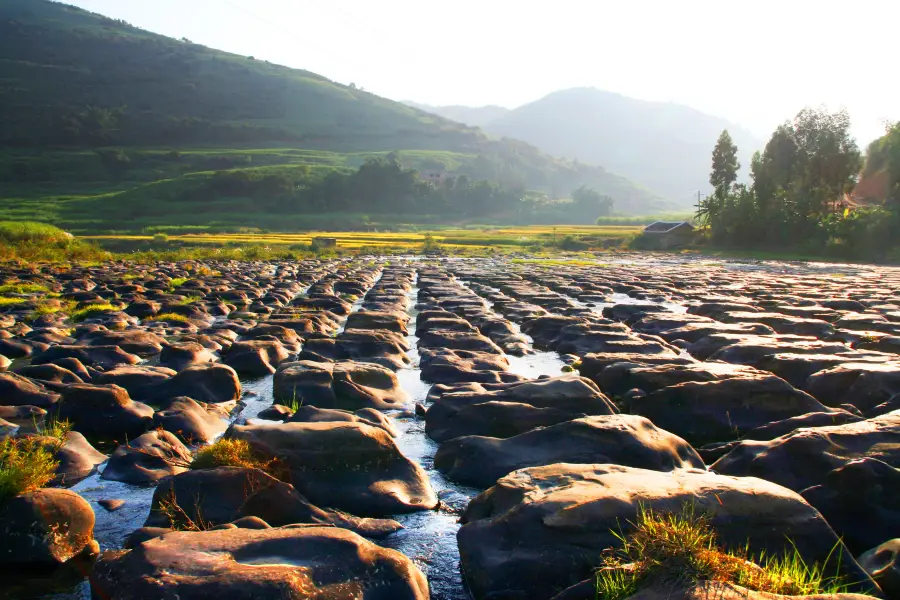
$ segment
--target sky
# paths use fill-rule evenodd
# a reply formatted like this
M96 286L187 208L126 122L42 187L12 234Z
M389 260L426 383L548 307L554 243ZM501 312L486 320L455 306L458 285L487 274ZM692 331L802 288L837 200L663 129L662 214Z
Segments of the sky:
M742 125L764 139L780 124L808 105L848 109L861 148L883 133L885 121L900 121L900 78L896 77L896 24L900 18L900 3L896 0L857 0L851 3L828 0L468 0L96 0L66 0L70 4L113 17L154 32L317 73L344 84L353 83L387 98L441 105L445 104L520 106L559 89L593 87L642 99L684 104Z

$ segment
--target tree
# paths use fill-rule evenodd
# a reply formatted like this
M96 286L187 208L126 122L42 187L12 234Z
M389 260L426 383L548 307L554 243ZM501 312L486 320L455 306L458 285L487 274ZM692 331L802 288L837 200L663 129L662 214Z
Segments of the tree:
M720 135L712 154L712 169L709 180L715 191L716 197L723 200L737 179L737 175L740 165L737 159L737 147L733 142L729 133L726 128Z
M611 214L614 203L613 198L601 194L592 188L583 185L572 192L571 196L576 209L582 215L593 221L598 217L607 216Z

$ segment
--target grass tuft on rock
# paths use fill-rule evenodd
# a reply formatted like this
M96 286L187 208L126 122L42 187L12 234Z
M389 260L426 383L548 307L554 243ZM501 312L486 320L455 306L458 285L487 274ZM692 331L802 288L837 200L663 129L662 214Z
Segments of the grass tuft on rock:
M31 294L47 292L50 290L45 286L40 284L22 282L11 282L0 285L0 295L25 294Z
M656 512L642 507L631 532L626 535L613 532L622 542L622 548L608 556L596 573L597 599L602 600L621 600L648 586L659 585L675 590L686 589L703 582L730 583L752 590L790 596L843 593L850 587L838 576L829 576L819 564L807 565L796 549L783 556L751 556L747 550L729 551L719 545L708 516L695 514L693 509L687 507L677 513Z
M71 315L71 320L76 323L81 322L87 319L111 312L115 312L120 309L108 303L103 303L101 304L92 304L75 311Z
M145 318L144 321L157 322L173 322L190 323L191 321L189 317L176 313L163 313Z
M33 438L16 438L8 437L0 441L0 505L14 497L46 486L54 476L59 463L49 451Z
M191 469L209 469L226 466L258 469L273 475L279 471L277 460L266 460L258 456L247 441L223 438L210 445L200 449L191 464Z

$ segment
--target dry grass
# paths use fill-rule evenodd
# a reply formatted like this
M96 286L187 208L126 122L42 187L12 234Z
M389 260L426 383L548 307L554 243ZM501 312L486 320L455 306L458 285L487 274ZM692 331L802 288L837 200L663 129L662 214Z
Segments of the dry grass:
M694 514L693 508L685 508L681 513L658 513L648 509L641 510L631 532L627 535L615 534L622 541L622 548L605 559L596 576L597 598L604 600L620 600L630 596L643 587L661 585L674 589L687 589L699 582L714 582L731 583L753 590L788 596L838 593L847 591L847 586L836 576L827 576L819 565L807 565L796 549L784 556L752 557L746 550L728 551L718 544L715 532L707 516Z
M249 443L245 440L221 439L206 447L200 449L190 466L193 469L209 469L226 466L258 469L277 477L283 471L277 459L267 460L257 455L252 449Z
M0 441L0 504L16 496L36 490L47 485L54 475L59 463L51 453L34 438L6 438Z

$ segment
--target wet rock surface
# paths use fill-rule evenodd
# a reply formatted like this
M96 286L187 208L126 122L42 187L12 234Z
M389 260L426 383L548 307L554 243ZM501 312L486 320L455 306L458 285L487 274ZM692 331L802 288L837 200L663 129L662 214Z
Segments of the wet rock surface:
M131 552L108 555L94 573L95 592L117 598L157 598L160 587L184 597L268 592L289 581L315 586L323 599L357 592L364 598L429 597L441 599L544 600L587 578L602 552L618 543L609 530L634 518L642 504L676 510L687 500L710 512L721 537L769 550L782 547L787 534L809 560L824 560L837 538L892 595L893 539L900 538L897 418L900 403L900 270L863 266L708 261L689 257L605 257L596 263L514 262L496 259L386 260L375 258L304 261L188 261L138 265L1 267L0 279L39 285L22 303L0 307L0 434L23 438L67 420L73 432L38 439L61 462L50 485L68 487L83 499L72 523L90 523L103 550ZM222 436L245 441L276 470L266 473L245 467L188 469L196 451ZM322 562L302 549L331 547L365 550L363 559L344 549ZM76 323L65 311L108 302L113 306ZM330 540L306 544L299 533L325 526ZM70 560L69 553L36 548L55 563ZM199 560L207 553L236 552L237 560ZM147 589L112 582L146 575ZM845 566L855 581L867 577L851 560ZM331 582L309 575L344 568ZM180 514L207 531L170 531L187 526ZM86 600L86 583L68 597ZM60 311L39 315L33 310L42 304ZM165 573L157 566L174 560L177 568ZM21 527L41 527L33 515Z

